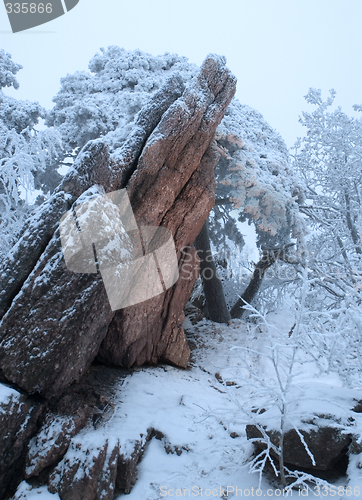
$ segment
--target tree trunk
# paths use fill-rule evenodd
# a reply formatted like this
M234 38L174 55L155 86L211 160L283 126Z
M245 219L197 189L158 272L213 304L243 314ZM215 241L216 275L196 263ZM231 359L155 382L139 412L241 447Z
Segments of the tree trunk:
M268 268L272 265L279 259L290 263L285 253L286 248L292 245L287 245L283 248L269 249L271 250L264 249L262 257L257 264L250 282L240 298L235 303L230 312L228 311L223 290L222 284L218 275L215 262L211 251L207 220L194 243L200 262L200 271L209 319L219 323L227 323L233 318L241 318L244 312L243 306L247 303L251 303L259 290L264 276Z
M264 250L262 258L259 261L256 266L250 282L246 289L242 295L236 302L232 308L230 312L231 318L241 318L244 312L243 306L247 303L251 303L257 293L259 289L264 276L268 268L279 258L280 254L280 249L278 250Z
M360 239L357 228L356 227L352 219L352 217L350 199L349 195L347 191L344 192L345 195L346 209L346 216L347 226L351 234L352 239L355 246L356 252L356 253L361 254L362 252L360 245Z
M226 303L221 281L217 273L216 265L211 252L207 221L206 221L200 233L196 239L194 245L197 250L198 256L200 260L200 272L210 320L220 323L227 323L231 318Z

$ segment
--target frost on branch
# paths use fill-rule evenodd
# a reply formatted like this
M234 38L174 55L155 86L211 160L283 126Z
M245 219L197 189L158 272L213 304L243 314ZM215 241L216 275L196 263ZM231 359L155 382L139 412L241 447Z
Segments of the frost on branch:
M320 90L310 89L305 99L316 107L311 113L304 112L300 120L306 131L305 138L296 142L293 166L304 182L307 190L307 199L301 210L308 217L308 221L313 231L309 243L312 256L310 266L315 275L318 288L318 308L323 300L323 308L345 308L344 302L354 302L353 308L359 308L362 278L362 194L361 190L362 122L361 118L350 117L339 108L332 109L336 91L330 90L330 96L323 102Z

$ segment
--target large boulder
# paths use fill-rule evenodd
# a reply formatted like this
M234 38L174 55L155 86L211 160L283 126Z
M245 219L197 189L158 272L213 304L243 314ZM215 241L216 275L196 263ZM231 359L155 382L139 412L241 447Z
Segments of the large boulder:
M0 297L0 365L6 378L30 393L38 393L48 398L58 395L86 372L97 355L103 363L127 367L163 360L183 367L187 366L189 351L182 327L184 306L188 299L197 276L197 259L191 245L201 229L214 202L215 181L213 172L219 156L213 147L214 134L235 92L236 80L225 66L225 59L210 55L202 65L199 75L184 89L181 79L174 75L150 100L149 104L142 109L126 142L109 157L106 145L100 140L88 143L78 157L73 169L47 204L42 206L29 223L22 237L2 266L0 273L0 281L5 291ZM180 278L174 286L146 301L115 312L111 308L100 274L74 273L65 265L60 236L56 221L63 211L75 211L85 196L112 192L126 188L137 223L140 227L161 226L170 231L174 239ZM18 265L22 270L13 272Z

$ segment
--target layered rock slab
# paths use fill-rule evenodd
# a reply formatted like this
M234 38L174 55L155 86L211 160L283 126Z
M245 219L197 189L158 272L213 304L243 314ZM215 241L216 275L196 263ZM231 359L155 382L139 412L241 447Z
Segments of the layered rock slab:
M30 217L25 226L19 240L0 265L0 320L10 307L14 298L21 289L25 281L34 268L54 233L61 217L70 208L77 198L94 184L101 184L107 192L114 190L120 185L125 186L129 177L133 171L145 143L165 112L175 100L181 96L184 90L184 85L180 76L172 75L158 91L153 94L148 104L142 108L126 141L113 157L111 162L106 144L100 140L92 141L86 144L75 160L73 168L65 177L52 196Z
M223 58L210 56L205 61L198 76L182 91L179 78L171 78L162 92L158 92L140 113L134 128L125 144L109 160L106 146L100 140L89 143L80 154L73 171L64 180L54 196L63 196L66 208L95 183L100 193L126 187L137 222L143 226L163 226L170 230L175 239L181 277L174 287L150 300L114 313L110 307L100 275L73 273L66 268L62 254L59 235L51 218L46 218L48 230L36 252L30 254L24 265L26 270L21 273L11 291L11 305L3 301L6 311L0 324L0 364L6 378L31 393L37 392L48 398L57 395L86 372L97 354L104 363L128 367L149 362L168 361L180 366L187 366L189 352L182 328L183 308L191 292L197 272L187 273L185 259L191 260L193 272L198 269L192 249L182 252L183 246L190 246L201 229L214 202L214 189L213 170L218 158L212 147L215 130L234 94L236 81L227 69ZM29 242L37 227L29 225L26 237ZM10 264L8 260L1 276L4 281L9 274ZM18 255L26 242L24 237L19 243Z
M235 92L235 79L226 68L224 60L216 57L210 57L204 62L197 80L187 87L182 97L175 102L164 115L144 148L135 171L130 178L127 188L137 221L143 225L160 225L170 230L173 234L178 255L180 276L173 288L160 295L141 304L117 311L111 323L106 337L101 346L98 357L103 362L125 367L147 363L154 363L161 360L186 368L190 354L182 326L184 318L183 310L197 277L198 263L191 245L200 231L214 203L215 182L213 173L220 155L211 147L215 132ZM181 251L189 246L185 253Z

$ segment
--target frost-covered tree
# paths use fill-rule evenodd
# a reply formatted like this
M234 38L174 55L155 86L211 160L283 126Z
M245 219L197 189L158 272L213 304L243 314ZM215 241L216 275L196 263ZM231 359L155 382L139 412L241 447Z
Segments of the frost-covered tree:
M15 76L22 67L22 66L16 63L12 60L11 55L7 53L2 49L0 49L0 66L1 70L0 77L0 88L9 87L13 87L18 90L19 84Z
M217 143L222 156L216 168L217 187L216 192L216 202L209 219L209 229L210 237L219 255L228 254L233 245L241 246L243 242L236 221L254 223L257 235L257 244L262 252L260 261L256 264L251 281L231 310L232 317L241 317L244 304L253 300L260 287L263 277L270 266L280 259L289 262L288 249L294 244L299 247L303 239L305 229L299 213L298 205L303 201L303 189L290 164L289 153L283 140L278 133L267 124L260 113L242 104L235 99L229 107L217 133ZM221 306L222 301L221 289L215 298L215 291L218 286L215 271L206 278L202 275L204 288L209 310L213 310L212 319L216 321L224 321L229 319L225 303ZM201 251L208 252L206 239L203 243L196 241Z
M26 198L26 193L35 189L42 189L46 193L48 189L48 183L45 175L52 171L53 186L59 178L53 168L61 153L61 143L59 135L51 129L40 132L36 130L35 126L40 118L45 116L45 110L37 103L26 101L20 101L5 95L0 88L0 254L6 253L13 243L22 226L29 207ZM15 76L22 66L13 62L10 55L0 50L0 84L1 88L13 86L16 90L19 86Z
M320 90L310 89L305 97L307 102L315 106L315 110L310 113L305 112L300 120L307 130L306 136L295 144L294 165L304 180L307 190L307 203L300 208L307 216L312 229L309 244L311 253L310 264L318 278L316 288L324 291L325 304L329 307L333 307L352 295L359 294L362 287L362 194L361 188L362 172L362 118L349 117L339 108L331 110L336 92L331 90L329 99L323 101ZM357 110L361 110L361 106L355 106Z
M321 90L311 89L305 97L308 103L314 106L313 112L304 112L299 121L306 127L306 136L296 142L294 156L294 166L304 181L307 191L305 204L299 208L305 214L310 232L306 242L305 264L308 270L308 290L305 316L308 323L308 334L305 338L311 352L316 352L316 359L324 360L320 369L337 371L346 384L354 384L360 381L360 369L362 358L360 343L362 331L362 240L362 194L361 189L362 167L362 118L348 116L339 107L332 109L336 93L331 89L329 98L322 100ZM355 106L355 110L361 110L361 106Z
M218 181L217 196L218 200L228 197L233 204L233 208L240 209L239 216L240 221L253 221L256 227L260 246L264 245L277 246L286 242L292 237L297 239L301 237L303 229L299 215L298 205L303 199L303 189L290 164L290 157L285 143L281 137L263 118L259 112L235 100L227 111L223 120L218 129L217 143L224 148L226 154L224 162L219 162L216 171Z
M46 122L49 126L55 126L60 131L65 147L69 150L83 147L89 140L98 138L107 135L107 141L111 149L119 147L126 138L132 126L135 116L149 99L151 93L157 91L171 73L177 72L183 76L185 82L197 71L197 67L188 63L186 58L167 53L162 56L153 56L138 50L132 52L116 46L111 46L106 49L102 48L91 60L89 64L89 72L79 71L61 79L61 88L53 100L55 105L48 115Z

